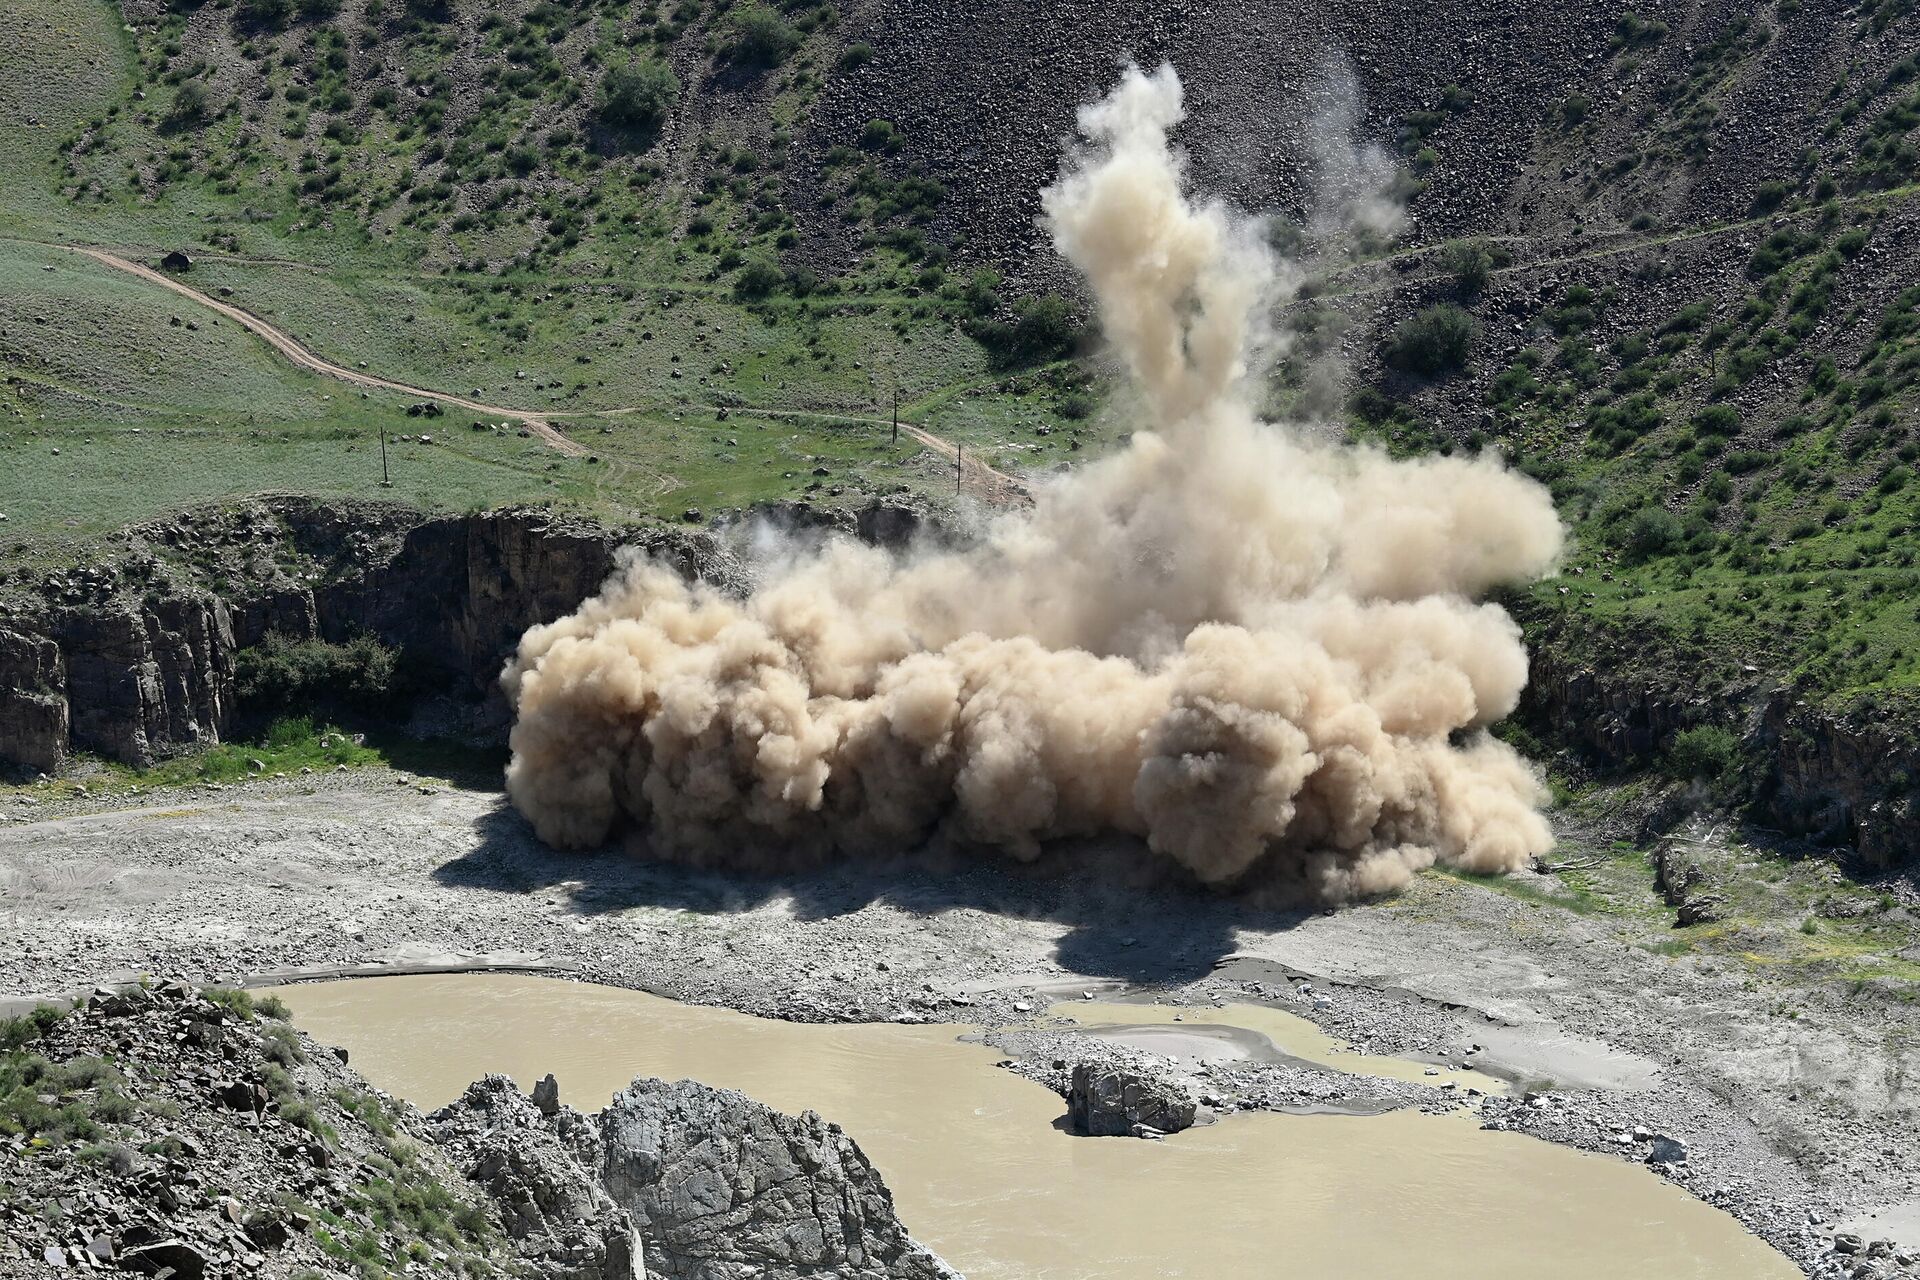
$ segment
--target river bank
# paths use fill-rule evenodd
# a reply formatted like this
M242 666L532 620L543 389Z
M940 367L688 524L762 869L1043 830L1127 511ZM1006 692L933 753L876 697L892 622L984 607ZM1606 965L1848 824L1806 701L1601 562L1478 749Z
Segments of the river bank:
M1583 1148L1645 1159L1645 1145L1616 1141L1637 1128L1679 1140L1689 1157L1661 1172L1734 1216L1814 1275L1849 1275L1864 1260L1837 1250L1835 1224L1908 1195L1917 1118L1899 1083L1913 1066L1912 1007L1884 1001L1863 1019L1856 994L1822 986L1789 991L1707 956L1662 953L1657 926L1564 910L1450 878L1424 877L1403 897L1324 915L1300 915L1144 880L1121 850L1098 845L1060 852L1043 870L965 861L848 867L785 880L722 876L612 855L557 855L539 845L499 796L364 770L138 798L141 807L13 806L0 835L8 995L46 994L140 973L231 979L412 967L496 965L562 971L605 983L792 1021L962 1022L996 1031L1028 1023L1053 1000L1145 994L1184 1004L1250 1002L1290 1010L1364 1051L1462 1063L1515 1080L1516 1096L1485 1100L1485 1121ZM1242 1092L1255 1110L1296 1100L1249 1085Z

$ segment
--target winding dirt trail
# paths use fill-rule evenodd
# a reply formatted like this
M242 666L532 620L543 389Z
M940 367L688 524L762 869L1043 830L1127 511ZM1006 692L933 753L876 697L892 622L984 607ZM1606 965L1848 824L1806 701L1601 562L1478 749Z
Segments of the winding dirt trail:
M350 369L323 359L276 326L241 308L224 302L142 264L98 248L72 245L64 246L74 252L167 289L231 319L259 337L295 365L353 385L395 391L464 408L479 414L518 422L558 452L573 457L586 456L588 450L559 432L542 414L490 404Z
M491 404L351 369L324 359L278 327L239 306L222 301L160 271L102 248L69 244L61 247L166 289L226 317L257 335L295 366L356 386L389 390L457 406L482 415L518 422L556 451L571 457L587 456L588 450L559 431L541 413ZM1031 500L1027 488L1017 479L992 467L976 456L964 454L960 446L903 419L899 429L930 450L956 463L963 486L997 506L1025 504ZM836 421L891 425L890 419L802 410L735 408L731 412L769 417L810 417ZM639 408L579 411L576 416L607 416L647 412Z

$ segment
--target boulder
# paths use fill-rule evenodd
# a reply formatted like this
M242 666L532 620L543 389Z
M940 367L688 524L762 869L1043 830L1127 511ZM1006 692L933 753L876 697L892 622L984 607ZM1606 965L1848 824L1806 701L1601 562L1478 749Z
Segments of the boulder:
M958 1280L951 1268L910 1238L896 1215L890 1193L859 1147L839 1128L809 1110L796 1117L773 1111L740 1093L687 1082L640 1079L619 1094L597 1120L603 1145L602 1181L616 1202L633 1215L647 1241L648 1274L670 1280L782 1280L789 1277L835 1277L839 1280Z
M469 1086L460 1099L430 1116L435 1138L456 1164L498 1204L503 1226L532 1273L553 1280L645 1280L642 1243L629 1215L610 1199L596 1180L601 1154L598 1134L590 1120L558 1104L557 1087L550 1092L552 1107L537 1106L505 1075L491 1075Z
M1067 1096L1070 1124L1076 1133L1091 1136L1147 1136L1177 1132L1194 1124L1196 1104L1174 1085L1126 1070L1082 1062L1073 1066Z

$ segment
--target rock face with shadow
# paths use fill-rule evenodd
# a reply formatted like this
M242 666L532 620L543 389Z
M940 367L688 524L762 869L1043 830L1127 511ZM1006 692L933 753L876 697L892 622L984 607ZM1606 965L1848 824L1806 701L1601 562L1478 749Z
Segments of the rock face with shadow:
M891 1194L860 1148L838 1127L809 1110L796 1117L773 1111L737 1092L686 1082L639 1079L618 1095L597 1120L603 1147L601 1173L608 1193L632 1216L647 1238L647 1272L661 1280L959 1280L955 1272L910 1238L895 1213Z
M647 525L614 526L537 507L436 516L389 504L273 497L177 515L119 532L97 566L13 581L0 590L0 765L51 772L76 748L142 767L177 750L224 741L240 723L236 655L270 635L340 643L364 632L395 648L420 686L484 705L503 738L508 714L495 684L505 661L527 628L566 615L600 587L626 551L650 556L690 579L738 589L746 576L723 527L715 531ZM750 512L728 524L745 530L759 522L789 535L833 533L900 550L931 527L922 512L897 502L877 500L857 512L788 504Z
M602 1148L594 1122L560 1103L550 1075L531 1100L505 1075L491 1075L470 1085L459 1099L429 1116L437 1142L467 1176L497 1203L503 1228L533 1273L548 1280L644 1280L642 1240L627 1213L614 1204L597 1180Z

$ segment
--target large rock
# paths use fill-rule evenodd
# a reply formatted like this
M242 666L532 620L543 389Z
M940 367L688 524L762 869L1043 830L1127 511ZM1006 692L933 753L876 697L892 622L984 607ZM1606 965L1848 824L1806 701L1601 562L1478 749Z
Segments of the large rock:
M856 1143L810 1110L795 1118L771 1110L737 1092L693 1083L640 1079L623 1091L599 1117L603 1183L619 1205L631 1213L646 1237L648 1273L666 1280L783 1280L790 1277L845 1280L953 1280L955 1272L909 1237L896 1215L890 1193Z
M641 1240L628 1214L613 1203L595 1179L602 1155L597 1131L590 1120L558 1104L556 1092L549 1112L521 1093L508 1076L491 1075L470 1085L460 1099L430 1116L436 1140L462 1170L497 1202L505 1230L534 1273L549 1280L633 1280L644 1275Z
M1119 1068L1082 1062L1073 1067L1068 1090L1069 1120L1076 1133L1092 1136L1140 1136L1146 1129L1162 1135L1191 1127L1196 1111L1194 1101L1173 1085Z
M59 766L66 752L69 732L65 678L58 646L50 640L0 628L0 761L9 761L31 769L50 772Z

